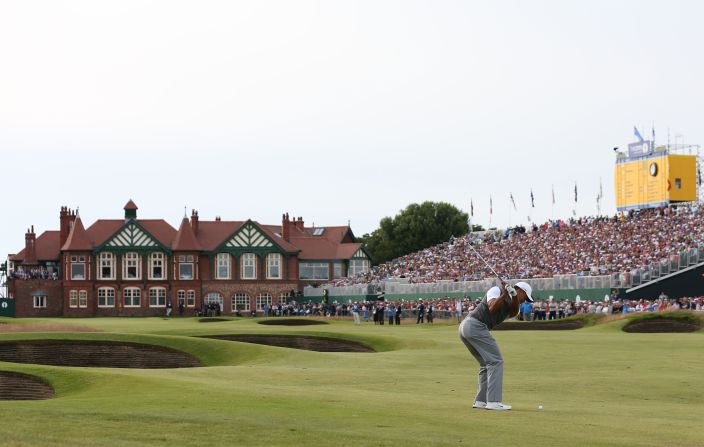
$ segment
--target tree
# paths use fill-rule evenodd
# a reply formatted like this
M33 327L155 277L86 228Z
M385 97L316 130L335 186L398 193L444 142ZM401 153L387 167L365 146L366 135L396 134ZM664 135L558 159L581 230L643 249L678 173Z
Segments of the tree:
M362 238L373 258L375 264L384 263L394 258L408 254L449 240L451 236L460 236L469 232L468 215L450 204L442 202L433 202L427 201L420 204L411 204L394 217L384 217L380 222L379 228L370 234L365 234Z

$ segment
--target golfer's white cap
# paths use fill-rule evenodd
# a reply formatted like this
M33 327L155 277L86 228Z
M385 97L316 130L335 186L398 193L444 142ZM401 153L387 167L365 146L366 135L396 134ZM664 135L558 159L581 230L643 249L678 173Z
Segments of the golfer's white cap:
M488 290L486 295L488 300L499 298L501 294L501 290L498 286L494 286Z
M530 303L534 301L532 297L532 288L528 283L524 282L519 282L515 284L515 287L521 288L526 294L527 295L527 299Z

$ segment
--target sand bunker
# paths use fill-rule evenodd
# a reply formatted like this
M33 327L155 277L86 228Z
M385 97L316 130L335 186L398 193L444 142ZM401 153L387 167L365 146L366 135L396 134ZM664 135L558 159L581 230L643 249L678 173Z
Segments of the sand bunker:
M6 371L0 371L0 400L41 400L53 398L55 394L53 389L50 385L35 377L24 374Z
M130 368L152 369L197 367L202 365L199 360L183 352L164 347L131 343L108 341L68 340L28 340L26 341L16 341L0 342L0 361L8 362L64 366L92 367Z
M684 333L696 331L702 327L701 325L694 324L679 320L664 318L650 318L648 319L637 320L629 323L623 327L623 332L634 333Z
M505 321L493 329L496 330L573 330L582 328L584 326L583 322L575 320L569 320L565 321L559 320L553 320L548 322L527 322Z
M308 319L298 318L279 318L277 319L271 319L259 321L258 324L267 325L295 326L320 325L330 324L324 321Z
M294 335L241 335L233 334L231 335L220 335L208 336L205 338L210 338L251 343L290 348L322 352L376 352L371 348L358 342L327 337L304 336Z
M218 322L222 322L231 321L231 320L224 318L210 317L206 317L208 318L202 318L197 321L201 323Z

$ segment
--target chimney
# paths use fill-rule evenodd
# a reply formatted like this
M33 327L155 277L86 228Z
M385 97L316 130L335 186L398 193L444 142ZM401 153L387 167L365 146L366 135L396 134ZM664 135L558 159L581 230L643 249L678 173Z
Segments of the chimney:
M28 265L35 265L37 260L36 251L36 237L33 225L32 225L25 235L25 254L23 264Z
M301 230L305 229L304 228L304 222L302 217L298 217L296 221L295 222L296 227Z
M216 222L221 222L221 218L220 216L216 216L215 219Z
M63 247L67 239L70 232L70 222L69 211L66 206L62 206L60 212L60 242L59 247Z
M199 218L198 211L192 209L191 222L191 226L195 235L199 234L198 233L199 225Z
M286 213L282 215L282 237L284 240L289 241L290 235L290 226L291 222L290 222L288 213Z

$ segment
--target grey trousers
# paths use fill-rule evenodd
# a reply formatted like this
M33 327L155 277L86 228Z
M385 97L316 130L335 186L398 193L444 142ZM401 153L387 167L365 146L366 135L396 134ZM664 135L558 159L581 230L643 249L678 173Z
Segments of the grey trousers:
M497 343L490 333L485 324L476 319L468 317L460 324L459 331L460 338L474 358L478 361L480 365L478 387L475 401L488 402L502 402L503 360Z

